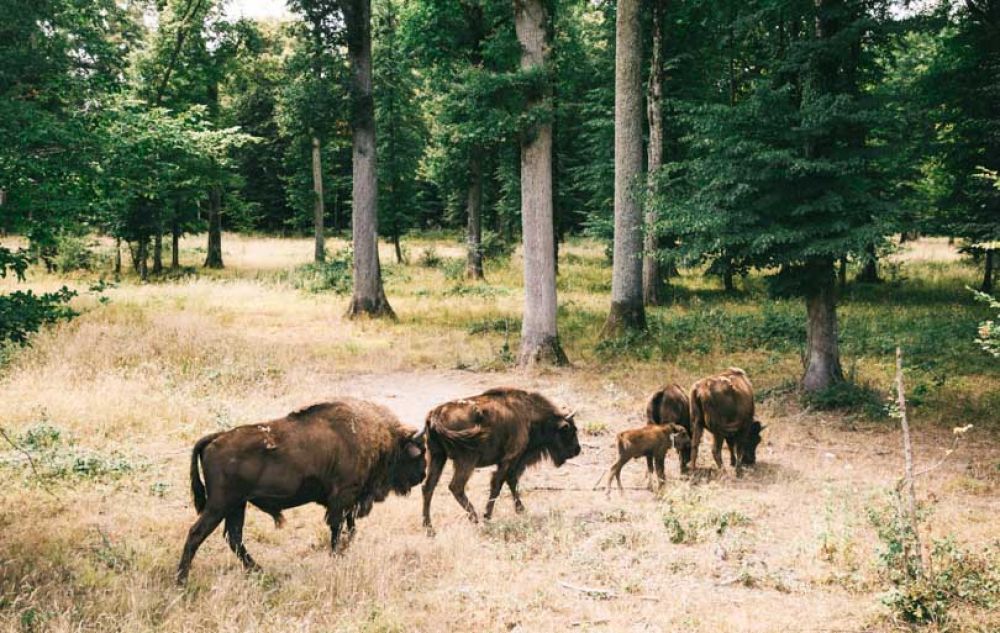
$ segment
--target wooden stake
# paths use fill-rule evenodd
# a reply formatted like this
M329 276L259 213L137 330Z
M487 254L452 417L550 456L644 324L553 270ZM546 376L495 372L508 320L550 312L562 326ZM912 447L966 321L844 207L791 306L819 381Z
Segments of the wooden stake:
M896 355L896 378L897 400L902 431L904 459L904 477L901 483L905 486L908 499L908 516L913 537L913 544L916 550L916 555L912 557L917 567L918 574L922 572L923 563L922 558L922 550L918 533L918 522L912 445L906 407L901 348L897 346Z

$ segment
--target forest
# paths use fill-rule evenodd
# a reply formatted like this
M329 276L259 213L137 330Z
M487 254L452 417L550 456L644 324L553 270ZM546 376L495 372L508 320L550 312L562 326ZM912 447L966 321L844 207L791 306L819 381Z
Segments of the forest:
M0 631L459 631L895 631L995 631L1000 625L1000 298L1000 0L0 0L0 481ZM351 545L330 555L330 535L313 506L288 511L283 531L254 508L238 524L261 567L244 575L225 544L244 562L229 522L201 548L186 586L177 587L174 566L201 506L192 508L188 466L194 441L345 396L378 402L412 429L431 429L434 407L503 385L545 394L579 432L580 455L535 465L498 497L486 469L464 475L473 507L498 507L488 522L469 523L450 463L435 500L435 536L420 521L420 491L349 512ZM690 473L675 437L658 488L636 461L624 467L625 490L606 495L592 486L623 451L619 431L653 422L651 395L675 383L683 393L729 367L741 367L752 382L750 418L763 432L755 460L744 462L740 438L724 465L706 445Z

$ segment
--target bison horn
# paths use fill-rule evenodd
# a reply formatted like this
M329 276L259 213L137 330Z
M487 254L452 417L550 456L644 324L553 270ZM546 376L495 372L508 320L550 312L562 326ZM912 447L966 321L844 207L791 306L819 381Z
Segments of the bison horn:
M577 413L577 410L574 409L568 414L563 417L567 420L568 420L572 421Z
M411 437L412 441L420 441L426 432L426 426L422 428Z

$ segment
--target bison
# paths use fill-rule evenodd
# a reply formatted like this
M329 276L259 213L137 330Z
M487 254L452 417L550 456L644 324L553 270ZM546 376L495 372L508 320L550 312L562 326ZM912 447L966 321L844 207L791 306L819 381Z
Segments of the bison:
M313 405L279 419L211 434L197 441L192 451L190 474L194 505L200 516L189 531L177 572L177 581L185 583L193 557L201 544L225 519L224 535L230 547L247 570L259 569L243 544L242 533L247 503L271 515L278 526L282 525L282 510L314 502L326 507L326 519L331 531L331 545L336 552L343 522L347 522L347 542L353 536L355 518L368 515L374 503L383 501L391 491L403 496L424 479L426 466L423 432L404 427L386 407L349 397ZM204 473L204 484L199 472L199 462Z
M683 388L676 384L671 384L663 387L652 395L647 402L646 413L647 423L651 425L673 424L681 426L690 437L691 427L689 397ZM688 464L690 460L690 442L686 442L686 448L678 449L681 474L687 472ZM647 457L647 468L650 473L653 469L651 459Z
M764 428L755 416L752 384L744 370L732 366L717 375L698 380L692 387L690 399L691 439L692 444L690 466L693 471L696 467L700 441L704 428L713 434L713 457L718 467L722 467L721 447L724 440L728 445L732 463L739 475L743 465L753 465L756 460L756 449L761 440L761 433Z
M652 475L654 464L657 478L660 488L665 483L664 464L665 456L671 447L676 449L680 458L690 447L690 440L686 429L677 424L650 424L643 427L622 431L617 437L618 460L608 470L606 492L610 494L612 483L616 480L620 491L624 492L620 476L621 470L626 463L640 457L645 457L647 462L647 478Z
M514 388L495 388L473 397L446 402L430 411L426 420L428 471L423 487L423 525L433 534L430 512L431 499L446 462L450 457L455 471L448 488L474 523L479 519L465 492L466 485L475 468L497 465L491 480L489 499L483 517L490 518L504 482L509 486L518 513L525 509L517 490L518 480L526 468L549 456L557 467L581 453L573 415L562 412L541 394Z

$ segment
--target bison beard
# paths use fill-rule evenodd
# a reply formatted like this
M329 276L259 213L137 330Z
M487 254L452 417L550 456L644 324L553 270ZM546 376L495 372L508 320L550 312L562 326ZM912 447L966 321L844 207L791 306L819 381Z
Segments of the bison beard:
M224 535L230 547L248 571L259 568L243 544L242 533L247 503L271 515L279 527L282 521L282 510L314 502L326 507L326 519L331 531L331 546L336 552L343 522L347 524L347 542L354 535L355 518L367 516L376 502L383 501L391 491L404 496L425 478L424 435L404 427L386 407L355 399L346 398L314 405L272 422L243 426L203 437L193 447L190 472L193 499L199 517L190 530L176 575L179 582L185 582L194 556L201 543L225 519ZM204 484L198 465L204 472Z
M453 460L454 474L448 488L474 523L479 519L465 492L466 485L475 468L496 465L490 486L490 495L483 518L491 518L497 498L505 482L511 491L517 513L525 510L517 489L518 482L525 469L546 457L550 457L557 467L581 452L572 414L564 414L542 395L513 388L496 388L470 398L457 400L440 405L428 414L426 423L428 462L428 473L423 488L423 524L433 534L430 512L431 498L448 458Z

